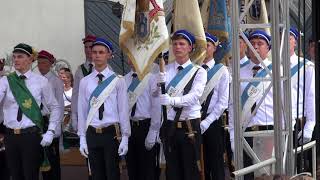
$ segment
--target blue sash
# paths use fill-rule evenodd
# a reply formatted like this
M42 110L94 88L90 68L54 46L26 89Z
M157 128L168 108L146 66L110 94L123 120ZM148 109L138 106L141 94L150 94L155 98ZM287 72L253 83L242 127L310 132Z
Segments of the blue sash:
M175 77L171 80L166 89L167 92L171 86L172 87L175 88L179 83L188 73L193 67L193 64L190 64L182 70L177 73Z
M251 86L258 87L258 85L262 82L255 81L257 82L252 82L248 83L248 84L244 90L241 96L241 105L242 105L241 107L243 108L245 104L249 97L247 91L248 93L248 91ZM255 77L261 78L266 77L268 73L267 73L266 69L263 69L262 71L258 73ZM272 64L271 63L268 67L268 69L271 69L272 68Z
M249 64L250 62L250 60L245 61L243 64L240 64L240 68L241 68Z
M298 64L297 64L291 68L290 73L291 71L291 77L292 77L297 73L299 69L303 67L304 63L302 62L300 62L300 67L298 67ZM308 60L305 62L310 62Z
M217 64L215 64L207 73L207 84L210 80L215 74L217 72L221 69L222 66L223 68L223 64L219 63Z
M93 97L98 98L99 96L103 91L112 81L116 76L117 78L116 74L113 74L99 84L94 90L91 95L89 101L89 108L90 106L89 110L91 107L91 103L90 105L91 100Z
M128 92L131 92L129 91L133 92L135 92L133 91L137 88L141 81L137 78L133 78L133 79L131 83L128 88Z

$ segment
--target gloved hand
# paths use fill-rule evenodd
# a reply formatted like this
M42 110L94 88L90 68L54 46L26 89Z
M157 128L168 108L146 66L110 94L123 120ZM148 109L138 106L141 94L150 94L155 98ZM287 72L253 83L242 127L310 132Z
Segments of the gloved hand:
M161 94L159 100L160 100L160 104L163 105L174 105L174 99L171 97L166 93L167 94Z
M307 136L302 137L302 132L301 130L298 134L298 141L299 145L305 144L311 141L311 137L305 137Z
M41 143L40 141L41 146L46 147L44 146L49 146L52 142L54 137L54 133L51 131L47 131L46 133L41 136L43 137Z
M86 138L85 136L80 136L80 146L79 150L81 154L81 155L87 158L88 158L88 154L89 154L87 145Z
M210 127L211 123L207 118L203 120L202 120L200 124L201 134L202 134Z
M166 78L165 73L164 72L160 72L158 76L157 82L158 84L163 83L165 82Z
M157 135L158 133L152 130L149 130L149 131L145 140L145 146L147 150L151 150L155 144L157 137Z
M128 150L128 137L124 136L123 136L120 143L118 150L118 152L119 156L123 156L127 154Z

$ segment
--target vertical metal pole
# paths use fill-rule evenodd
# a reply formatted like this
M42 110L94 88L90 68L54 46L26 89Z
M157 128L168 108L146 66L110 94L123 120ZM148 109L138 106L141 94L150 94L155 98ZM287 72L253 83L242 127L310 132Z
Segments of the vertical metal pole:
M290 10L290 1L284 0L283 1L283 13L284 17L283 17L282 21L284 24L285 29L284 29L283 33L285 33L283 45L284 45L283 53L282 55L283 59L284 75L285 79L284 84L284 89L283 93L284 97L284 107L285 119L284 117L286 128L287 133L288 131L287 141L286 146L287 144L286 153L286 165L284 170L286 174L291 176L294 175L294 155L292 150L293 148L293 141L292 120L292 115L291 88L290 62L289 45L289 36L290 20L289 22L290 16L289 14Z
M281 100L281 93L280 68L281 64L280 59L280 39L279 18L280 14L279 12L280 6L279 0L271 0L271 20L272 50L272 72L273 94L273 102L274 132L275 155L276 160L275 173L278 174L283 174L282 168L283 160L282 162L283 157L282 148L282 132L281 134L282 127Z
M239 43L239 1L237 0L232 0L232 5L231 3L232 9L232 17L231 15L233 27L232 28L232 55L233 59L232 64L232 79L233 77L232 87L233 113L234 125L234 129L235 157L235 167L237 171L243 167L243 151L242 138L243 136L241 123L240 116L240 65L239 58L240 60ZM242 180L243 178L244 177L240 177L236 179Z
M320 120L319 122L320 116L320 89L320 65L319 61L320 57L320 10L319 12L320 1L318 0L312 0L312 29L313 27L312 36L316 46L315 51L316 51L315 58L315 87L316 101L315 99L316 105L316 125L314 131L315 134L315 138L317 142L317 163L319 167L320 163L319 165L320 160L319 158L320 150Z

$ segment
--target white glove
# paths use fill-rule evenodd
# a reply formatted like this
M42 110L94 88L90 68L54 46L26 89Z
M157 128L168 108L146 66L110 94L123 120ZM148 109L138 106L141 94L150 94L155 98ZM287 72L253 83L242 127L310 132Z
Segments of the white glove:
M163 72L159 72L158 78L157 81L158 85L160 83L164 83L166 79L165 73Z
M207 119L203 119L205 120L202 120L200 124L201 134L202 134L208 129L211 124L209 120Z
M166 93L167 94L161 94L159 100L160 100L160 104L163 105L174 105L174 99L171 97Z
M147 150L151 150L155 144L157 137L157 135L158 133L152 130L149 130L149 131L145 140L145 146Z
M127 154L128 150L128 137L124 136L125 137L122 137L118 150L118 152L119 156L123 156Z
M46 147L44 146L48 146L52 143L54 136L54 135L52 131L48 131L41 137L43 137L41 143L40 141L41 146Z
M81 155L87 158L88 158L88 154L89 154L87 145L86 138L85 136L80 136L80 146L79 150L81 154Z
M302 132L301 130L298 134L298 141L299 145L305 144L311 141L311 137L305 137L305 135L302 139L301 135L302 137Z

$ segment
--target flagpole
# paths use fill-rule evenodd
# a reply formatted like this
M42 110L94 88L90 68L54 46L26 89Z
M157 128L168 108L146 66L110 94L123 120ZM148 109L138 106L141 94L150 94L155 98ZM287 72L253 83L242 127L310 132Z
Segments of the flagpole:
M163 58L162 53L160 53L158 57L159 57L159 64L160 72L163 73L165 72L165 62ZM164 122L168 121L167 120L167 109L165 105L162 105L163 123ZM166 93L165 90L165 82L161 82L160 85L161 90L161 94L165 94Z

